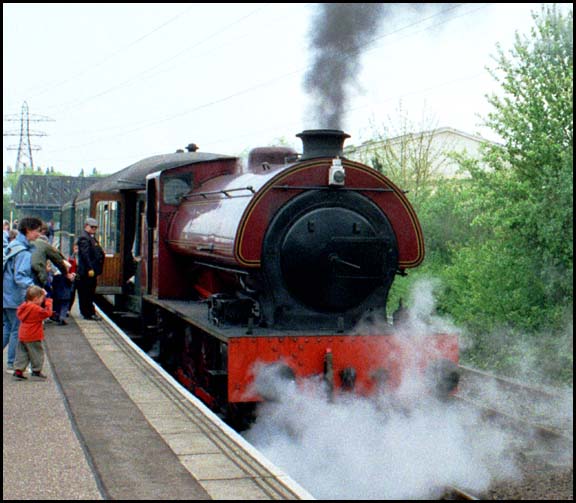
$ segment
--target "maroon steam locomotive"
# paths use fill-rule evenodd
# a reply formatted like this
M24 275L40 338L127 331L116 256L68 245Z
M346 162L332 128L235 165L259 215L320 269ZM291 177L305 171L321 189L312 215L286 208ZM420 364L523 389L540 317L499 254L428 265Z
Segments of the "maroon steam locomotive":
M110 299L116 308L138 313L145 339L143 344L189 389L216 410L230 410L262 399L252 385L257 365L280 362L283 376L295 380L315 375L323 376L331 392L353 391L367 396L376 390L397 388L409 364L434 376L434 387L449 394L457 385L458 346L455 334L436 334L420 339L415 357L414 341L399 336L394 327L384 322L365 333L354 328L361 322L385 318L388 292L396 275L420 264L424 257L424 242L417 216L402 190L375 169L343 157L343 144L348 135L338 130L308 130L299 134L304 146L302 155L284 146L252 149L245 168L237 157L198 152L193 143L184 151L147 158L94 184L63 208L62 229L68 231L68 246L88 215L99 219L99 237L107 256L98 292Z

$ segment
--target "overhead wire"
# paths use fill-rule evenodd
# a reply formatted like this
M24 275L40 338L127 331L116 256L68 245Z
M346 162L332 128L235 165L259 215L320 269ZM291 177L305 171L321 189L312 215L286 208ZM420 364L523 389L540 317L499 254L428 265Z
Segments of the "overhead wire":
M148 68L128 79L104 90L96 94L89 96L78 101L71 101L57 106L55 113L59 113L66 112L94 99L105 95L118 89L120 89L133 82L144 81L141 77L154 70L163 66L180 57L184 54L194 49L219 35L233 26L240 23L263 9L267 4L264 5L237 19L231 23L214 32L210 35L178 52L178 53L168 59L163 59L160 63ZM149 34L137 40L139 41L144 40ZM136 41L130 45L135 45Z
M208 107L227 101L231 99L248 93L307 70L312 65L307 65L297 69L225 96L167 116L156 120L148 121L142 124L138 124L126 131L114 134L114 137L124 136L189 114ZM363 45L358 50L359 53L364 47L374 44L374 42L393 35L428 21L455 9L462 4L450 6L449 8L420 20L374 38ZM486 7L491 4L487 3L476 8L451 17L447 17L434 25L426 27L421 30L410 33L395 42L396 43L405 38L410 37L458 18L469 15L481 9ZM69 146L63 149L52 150L52 152L84 147L85 146L94 144L108 139L111 136L106 136L96 139L90 142L79 145ZM432 87L435 88L455 82L455 79L447 82L441 83ZM475 77L475 75L465 77L457 80L467 80ZM220 143L225 140L212 140L210 144ZM365 53L376 48L374 46L369 48L365 49ZM414 94L420 92L424 92L430 88L419 91L415 91L409 94Z
M374 38L361 45L355 52L361 52L365 46L372 46L364 50L364 54L378 48L372 44L377 41L398 33L429 20L453 10L463 4L453 4L449 8L425 18ZM469 80L476 78L482 74L475 72L474 74L443 82L393 97L383 100L383 102L390 101L393 99L401 99L407 96L424 93L457 82ZM395 44L405 39L459 18L471 14L489 6L492 3L484 3L478 7L455 16L443 20L431 26L424 27L420 30L410 33L399 39L394 42ZM267 82L269 83L290 76L303 70L309 69L313 65L309 65L296 71L286 74ZM209 145L232 140L238 137L235 136L208 142ZM219 100L217 103L236 96L238 94L243 94L260 86L255 87ZM345 113L364 108L370 105L362 105L357 107L344 109ZM240 137L246 137L258 133L247 133ZM190 113L204 107L201 106L189 111ZM263 132L266 130L261 130L258 132ZM164 118L161 122L165 122Z
M106 63L127 50L136 45L158 31L175 21L180 19L193 9L196 5L193 5L175 16L174 16L155 28L141 36L107 56L98 62L94 63L75 74L61 81L54 84L50 84L47 88L31 96L30 98L35 98L60 87L84 75L89 72L102 66Z
M147 69L133 77L101 92L83 99L77 102L69 102L61 106L72 105L64 111L66 111L77 106L121 88L132 82L146 80L139 78L147 73L172 61L209 40L220 34L229 28L258 12L262 8L259 8L242 17L221 29L199 42L192 45L181 51L169 59ZM365 46L373 44L376 41L430 20L440 15L443 15L459 7L462 4L452 4L450 7L428 17L417 21L393 31L372 39L361 45L357 48L356 53L362 51ZM245 90L234 93L222 99L213 101L207 104L200 105L189 111L192 112L220 102L256 89L274 82L292 74L304 71L311 67L307 65L260 84L258 84ZM448 21L445 20L433 26L438 26ZM173 117L178 117L183 114L180 112ZM164 118L159 121L164 123Z

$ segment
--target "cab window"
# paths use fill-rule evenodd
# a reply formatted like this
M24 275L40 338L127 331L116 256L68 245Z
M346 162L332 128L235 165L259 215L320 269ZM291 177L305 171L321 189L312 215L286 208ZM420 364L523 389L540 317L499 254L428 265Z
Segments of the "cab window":
M188 174L167 178L165 180L163 186L163 203L171 205L177 205L183 196L190 192L192 187L191 178L191 173L186 173Z

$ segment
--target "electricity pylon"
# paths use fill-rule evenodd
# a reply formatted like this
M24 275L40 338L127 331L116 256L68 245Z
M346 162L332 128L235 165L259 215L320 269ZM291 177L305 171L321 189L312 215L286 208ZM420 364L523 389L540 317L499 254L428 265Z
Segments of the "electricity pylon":
M15 168L17 172L27 166L34 167L32 153L32 151L40 150L40 146L30 144L30 136L46 136L46 133L42 132L30 131L29 122L45 122L55 120L48 117L34 114L30 116L27 102L24 100L19 118L17 114L8 115L4 117L4 121L20 121L20 131L10 131L3 133L3 136L20 136L19 146L8 146L6 150L18 150L17 158Z

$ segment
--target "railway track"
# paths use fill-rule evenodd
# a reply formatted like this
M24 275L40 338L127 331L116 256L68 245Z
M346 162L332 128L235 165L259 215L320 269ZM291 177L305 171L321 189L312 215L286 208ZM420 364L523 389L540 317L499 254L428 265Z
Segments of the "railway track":
M487 414L504 418L508 417L525 426L530 425L537 429L544 437L562 436L572 440L573 436L572 395L558 390L546 389L464 366L459 366L461 377L458 396L462 399L472 402L485 409Z
M506 431L510 438L513 462L520 473L519 480L508 483L499 483L489 489L480 499L572 499L573 473L573 436L570 398L559 391L534 386L466 367L460 367L461 379L456 400L479 411L482 419L498 426L498 431Z
M460 489L452 486L447 487L444 493L440 499L443 500L478 500L479 498L466 491Z
M573 408L566 402L567 397L560 392L530 385L467 367L461 366L461 382L457 399L481 411L482 417L487 420L495 421L511 430L517 435L524 435L526 445L535 447L525 449L531 457L538 456L546 459L548 464L559 466L572 466L573 440L572 419L567 407Z
M502 388L513 392L527 394L534 398L542 400L558 400L564 398L560 391L551 389L546 389L542 387L531 385L506 377L498 376L487 372L462 365L460 365L459 369L462 379L469 384L474 379L479 380L484 384L491 382L495 383Z

